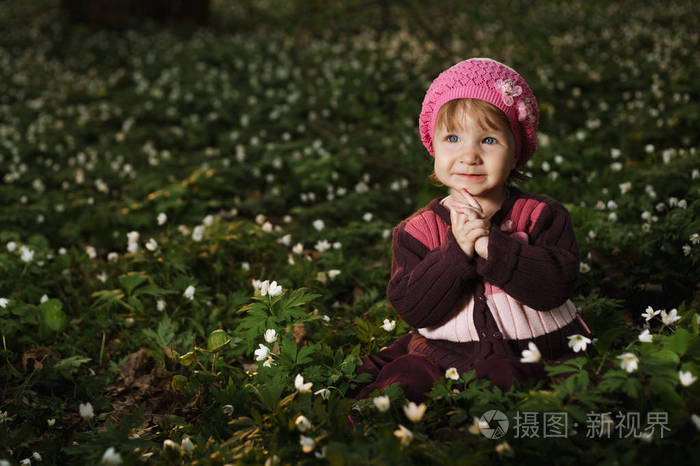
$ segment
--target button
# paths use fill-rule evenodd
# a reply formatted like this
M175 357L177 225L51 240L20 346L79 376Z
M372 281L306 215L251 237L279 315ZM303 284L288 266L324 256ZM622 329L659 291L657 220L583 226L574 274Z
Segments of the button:
M502 339L502 335L501 332L497 331L493 333L493 337L498 340L500 340Z

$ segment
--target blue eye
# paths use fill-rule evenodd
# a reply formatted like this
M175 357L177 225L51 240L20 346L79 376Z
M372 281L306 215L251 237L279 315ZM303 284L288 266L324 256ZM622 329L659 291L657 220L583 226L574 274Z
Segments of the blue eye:
M490 145L492 144L496 144L496 139L492 137L488 137L484 138L483 142Z
M459 142L459 137L455 135L450 135L447 137L447 141L448 141L451 143L455 143Z

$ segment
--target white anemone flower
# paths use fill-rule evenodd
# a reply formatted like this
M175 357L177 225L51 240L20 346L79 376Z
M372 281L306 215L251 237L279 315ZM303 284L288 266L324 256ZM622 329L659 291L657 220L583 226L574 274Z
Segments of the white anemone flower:
M270 351L268 347L261 343L260 345L259 343L259 348L254 351L256 361L262 361L268 358Z
M697 376L693 376L693 374L689 371L679 371L679 379L682 385L687 387L691 385L697 380Z
M644 329L638 336L639 341L645 343L651 343L653 340L653 336L650 332L649 329Z
M382 327L385 331L390 332L394 330L396 325L396 321L395 320L389 321L388 319L384 319Z
M402 425L398 424L398 429L394 431L394 436L400 439L402 447L408 446L413 438L413 435L411 431Z
M677 308L676 310L675 308L668 312L668 313L664 310L661 311L661 316L662 320L665 325L669 325L681 319L681 318L682 317L677 315Z
M269 286L268 291L269 296L273 297L281 295L283 291L283 288L279 285L278 285L276 281L272 281Z
M189 455L193 452L194 448L194 445L190 437L187 437L182 440L181 444L181 448L183 452L187 455Z
M458 370L454 367L451 367L447 369L445 373L445 377L452 380L458 380L459 378L459 374Z
M388 396L379 396L373 398L373 402L379 412L385 412L389 409L390 405L390 400Z
M325 226L324 221L320 219L316 219L318 220L313 221L312 225L319 232L323 230Z
M304 453L309 453L313 451L315 447L315 442L313 438L302 435L300 435L300 440L299 442Z
M587 345L591 343L591 339L579 334L568 336L569 341L568 346L573 349L574 352L585 351L587 346Z
M647 322L660 313L662 311L656 310L655 310L650 306L648 306L645 311L642 315L645 319Z
M195 291L195 287L191 285L189 285L185 290L183 293L183 295L186 299L193 300L194 298Z
M295 419L295 424L297 428L300 432L305 432L311 428L312 426L310 421L304 415L300 415Z
M541 358L541 353L533 341L528 343L528 349L522 351L522 357L519 362L526 363L534 363L539 362Z
M303 374L297 374L296 378L295 379L295 388L301 393L310 393L313 384L312 382L304 383L304 379L302 375Z
M161 226L167 222L167 214L160 212L157 217L157 222L159 226Z
M635 354L627 352L621 355L617 356L617 358L621 359L621 365L622 369L627 371L629 373L633 372L638 369L638 364L639 360Z
M90 402L84 403L86 404L80 403L79 406L79 415L85 420L89 420L93 418L94 416L94 412L93 407Z
M275 329L267 329L264 334L264 338L267 343L274 343L277 339L277 333Z
M421 405L416 405L416 403L411 401L406 405L403 408L405 414L408 419L415 423L420 421L424 415L427 407L424 403L419 404Z
M122 458L120 454L116 451L114 447L109 447L104 453L101 459L101 464L108 465L118 465L122 463Z

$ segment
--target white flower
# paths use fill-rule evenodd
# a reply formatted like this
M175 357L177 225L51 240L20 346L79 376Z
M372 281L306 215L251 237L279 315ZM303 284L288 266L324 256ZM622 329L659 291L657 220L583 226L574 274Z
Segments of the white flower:
M468 431L472 434L474 435L478 435L480 434L482 429L488 429L489 425L487 421L481 420L480 418L474 417L473 420L473 424L469 427Z
M631 189L631 182L627 182L619 184L619 188L622 194L624 194L628 193Z
M17 249L17 245L16 242L12 241L9 241L6 246L8 252L13 252Z
M592 343L590 339L584 336L579 334L574 335L568 336L569 341L568 346L573 349L574 352L585 351L588 344Z
M678 207L684 209L688 208L687 207L687 201L685 199L681 199L678 203Z
M301 255L303 252L303 244L301 243L297 243L292 249L292 251L294 254Z
M192 233L192 237L193 241L198 242L202 241L204 233L206 229L206 227L202 225L197 225L194 229Z
M161 299L159 299L156 304L157 304L157 310L161 312L162 312L165 310L166 304L165 300Z
M616 222L618 218L616 213L615 212L611 212L608 216L608 220L611 222Z
M585 262L581 262L579 268L580 272L583 273L588 273L591 269L590 265L589 264Z
M692 251L691 246L687 244L684 244L682 247L683 254L686 256L689 256Z
M194 449L194 445L190 437L187 437L182 440L181 445L182 450L186 455L190 455L193 451Z
M262 226L262 231L268 233L272 232L273 230L273 225L268 221L266 221Z
M315 245L315 248L317 251L322 253L326 251L331 248L330 244L326 239L318 241Z
M411 431L402 425L398 425L398 429L394 431L394 436L400 439L402 448L406 446L412 441L413 435Z
M0 424L2 424L11 420L12 418L9 417L7 411L0 411Z
M202 223L206 226L210 226L213 224L214 218L212 215L207 215L202 221Z
M330 396L331 392L329 389L325 388L321 389L320 389L315 392L314 391L314 395L320 395L322 399L327 400Z
M696 245L700 244L700 234L696 233L693 233L689 238L692 244Z
M232 415L234 411L234 407L230 404L227 404L222 407L222 411L227 415L230 416Z
M163 449L171 449L175 450L179 452L180 451L180 447L177 443L170 439L166 439L163 443Z
M6 308L6 307L9 302L10 301L6 298L0 298L0 307L2 308Z
M290 246L289 245L291 242L291 234L287 234L277 240L277 242L286 246Z
M251 270L250 269L250 263L248 262L242 262L241 265L241 269L247 271Z
M89 246L89 245L85 247L86 253L91 259L95 259L97 257L97 253L95 248L93 246Z
M408 419L415 423L421 420L426 410L427 406L423 403L417 405L412 401L403 407L403 409L405 414Z
M44 293L40 299L40 303L43 303L49 300L49 297L45 294Z
M313 226L319 232L324 229L325 225L323 221L324 220L318 219L312 222Z
M654 146L651 144L647 144L645 147L645 151L648 153L650 153L654 151Z
M80 403L79 406L79 415L85 420L89 420L93 418L94 416L94 411L92 406L90 402L84 403L86 404Z
M39 453L35 451L32 455L33 458L38 461L42 461L42 457L41 457L40 453Z
M394 330L395 328L396 322L395 320L389 321L388 319L384 319L382 327L385 331L390 332Z
M697 377L693 375L690 371L679 371L679 379L682 385L687 387L694 383L697 379Z
M677 309L673 308L670 312L666 313L665 309L661 311L661 316L662 320L665 325L669 325L681 319L681 317L677 315Z
M304 453L309 453L313 451L315 447L315 442L313 438L307 437L303 435L300 435L300 440L299 442L301 446Z
M647 343L651 343L653 340L653 336L650 332L649 329L644 329L638 336L639 341L642 342Z
M150 238L146 244L145 247L150 251L154 251L158 249L158 244L154 238Z
M637 356L630 352L617 356L617 358L621 359L621 365L622 369L630 373L635 371L638 366L638 360Z
M337 250L341 248L342 247L342 243L338 241L337 241L333 243L332 247Z
M379 396L373 398L373 402L379 412L385 412L389 409L390 405L390 400L388 396Z
M366 222L370 222L372 220L373 216L374 215L370 212L366 212L363 216L363 220Z
M534 342L530 341L528 344L528 349L522 351L522 357L519 362L526 363L535 363L541 360L541 354Z
M26 263L30 262L33 260L35 252L32 250L23 246L22 246L20 250L21 252L21 260Z
M25 458L21 460L19 464L22 465L31 465L31 459L29 458Z
M47 423L49 427L53 427L55 425L56 421L56 419L54 418L49 418L51 419L47 419Z
M264 334L264 338L267 343L274 343L277 339L277 333L275 329L267 329Z
M184 297L190 300L193 300L194 298L195 291L195 287L191 285L189 285L186 289L183 294Z
M496 452L500 455L510 455L512 454L512 450L509 444L505 441L504 441L500 443L494 448Z
M332 269L327 272L329 278L332 280L341 273L341 271L337 269Z
M97 275L97 278L100 282L105 283L108 277L108 275L104 272L102 272Z
M619 158L621 154L621 150L617 148L611 148L610 153L612 158L615 159Z
M662 311L656 310L656 311L650 306L648 306L645 311L642 315L645 319L647 322L655 316L659 314Z
M108 261L113 262L118 260L119 256L119 254L115 252L110 252L107 256Z
M294 384L295 384L295 388L301 393L309 393L311 392L311 388L313 384L312 382L304 383L304 379L302 375L303 374L297 374Z
M120 453L116 452L115 447L109 447L104 453L101 459L101 464L110 465L118 465L122 463L122 458Z
M309 420L305 416L301 415L300 415L295 419L295 424L297 428L300 432L305 432L312 427L312 426Z
M256 361L261 361L267 359L269 355L270 351L268 347L261 343L258 349L254 351Z
M158 214L157 218L157 222L159 226L160 226L166 223L167 221L167 216L166 214L161 212L161 213Z
M700 431L700 416L699 416L696 414L692 414L691 417L692 422L695 424L696 428Z
M132 231L127 233L127 238L129 243L137 243L139 240L140 236L139 232L135 231Z
M458 380L459 378L459 374L458 370L454 367L451 367L446 370L445 375L446 378L454 380Z
M278 285L276 281L272 281L269 285L269 287L268 292L269 296L273 297L281 295L283 291L283 288L279 285Z
M255 218L255 222L260 225L261 225L266 221L266 217L262 214L258 214Z

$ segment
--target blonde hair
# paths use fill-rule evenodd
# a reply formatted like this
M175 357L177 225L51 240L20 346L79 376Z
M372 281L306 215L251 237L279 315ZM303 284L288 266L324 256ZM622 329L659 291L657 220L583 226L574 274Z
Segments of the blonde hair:
M469 98L461 98L452 100L444 104L439 110L436 119L435 128L444 127L448 132L452 132L465 129L463 125L466 115L471 115L476 121L482 127L497 131L506 130L513 136L509 121L505 114L499 108L488 102L479 99ZM519 180L527 180L531 178L515 169L513 169L509 175L508 182ZM437 186L444 186L440 181L434 170L428 178Z

